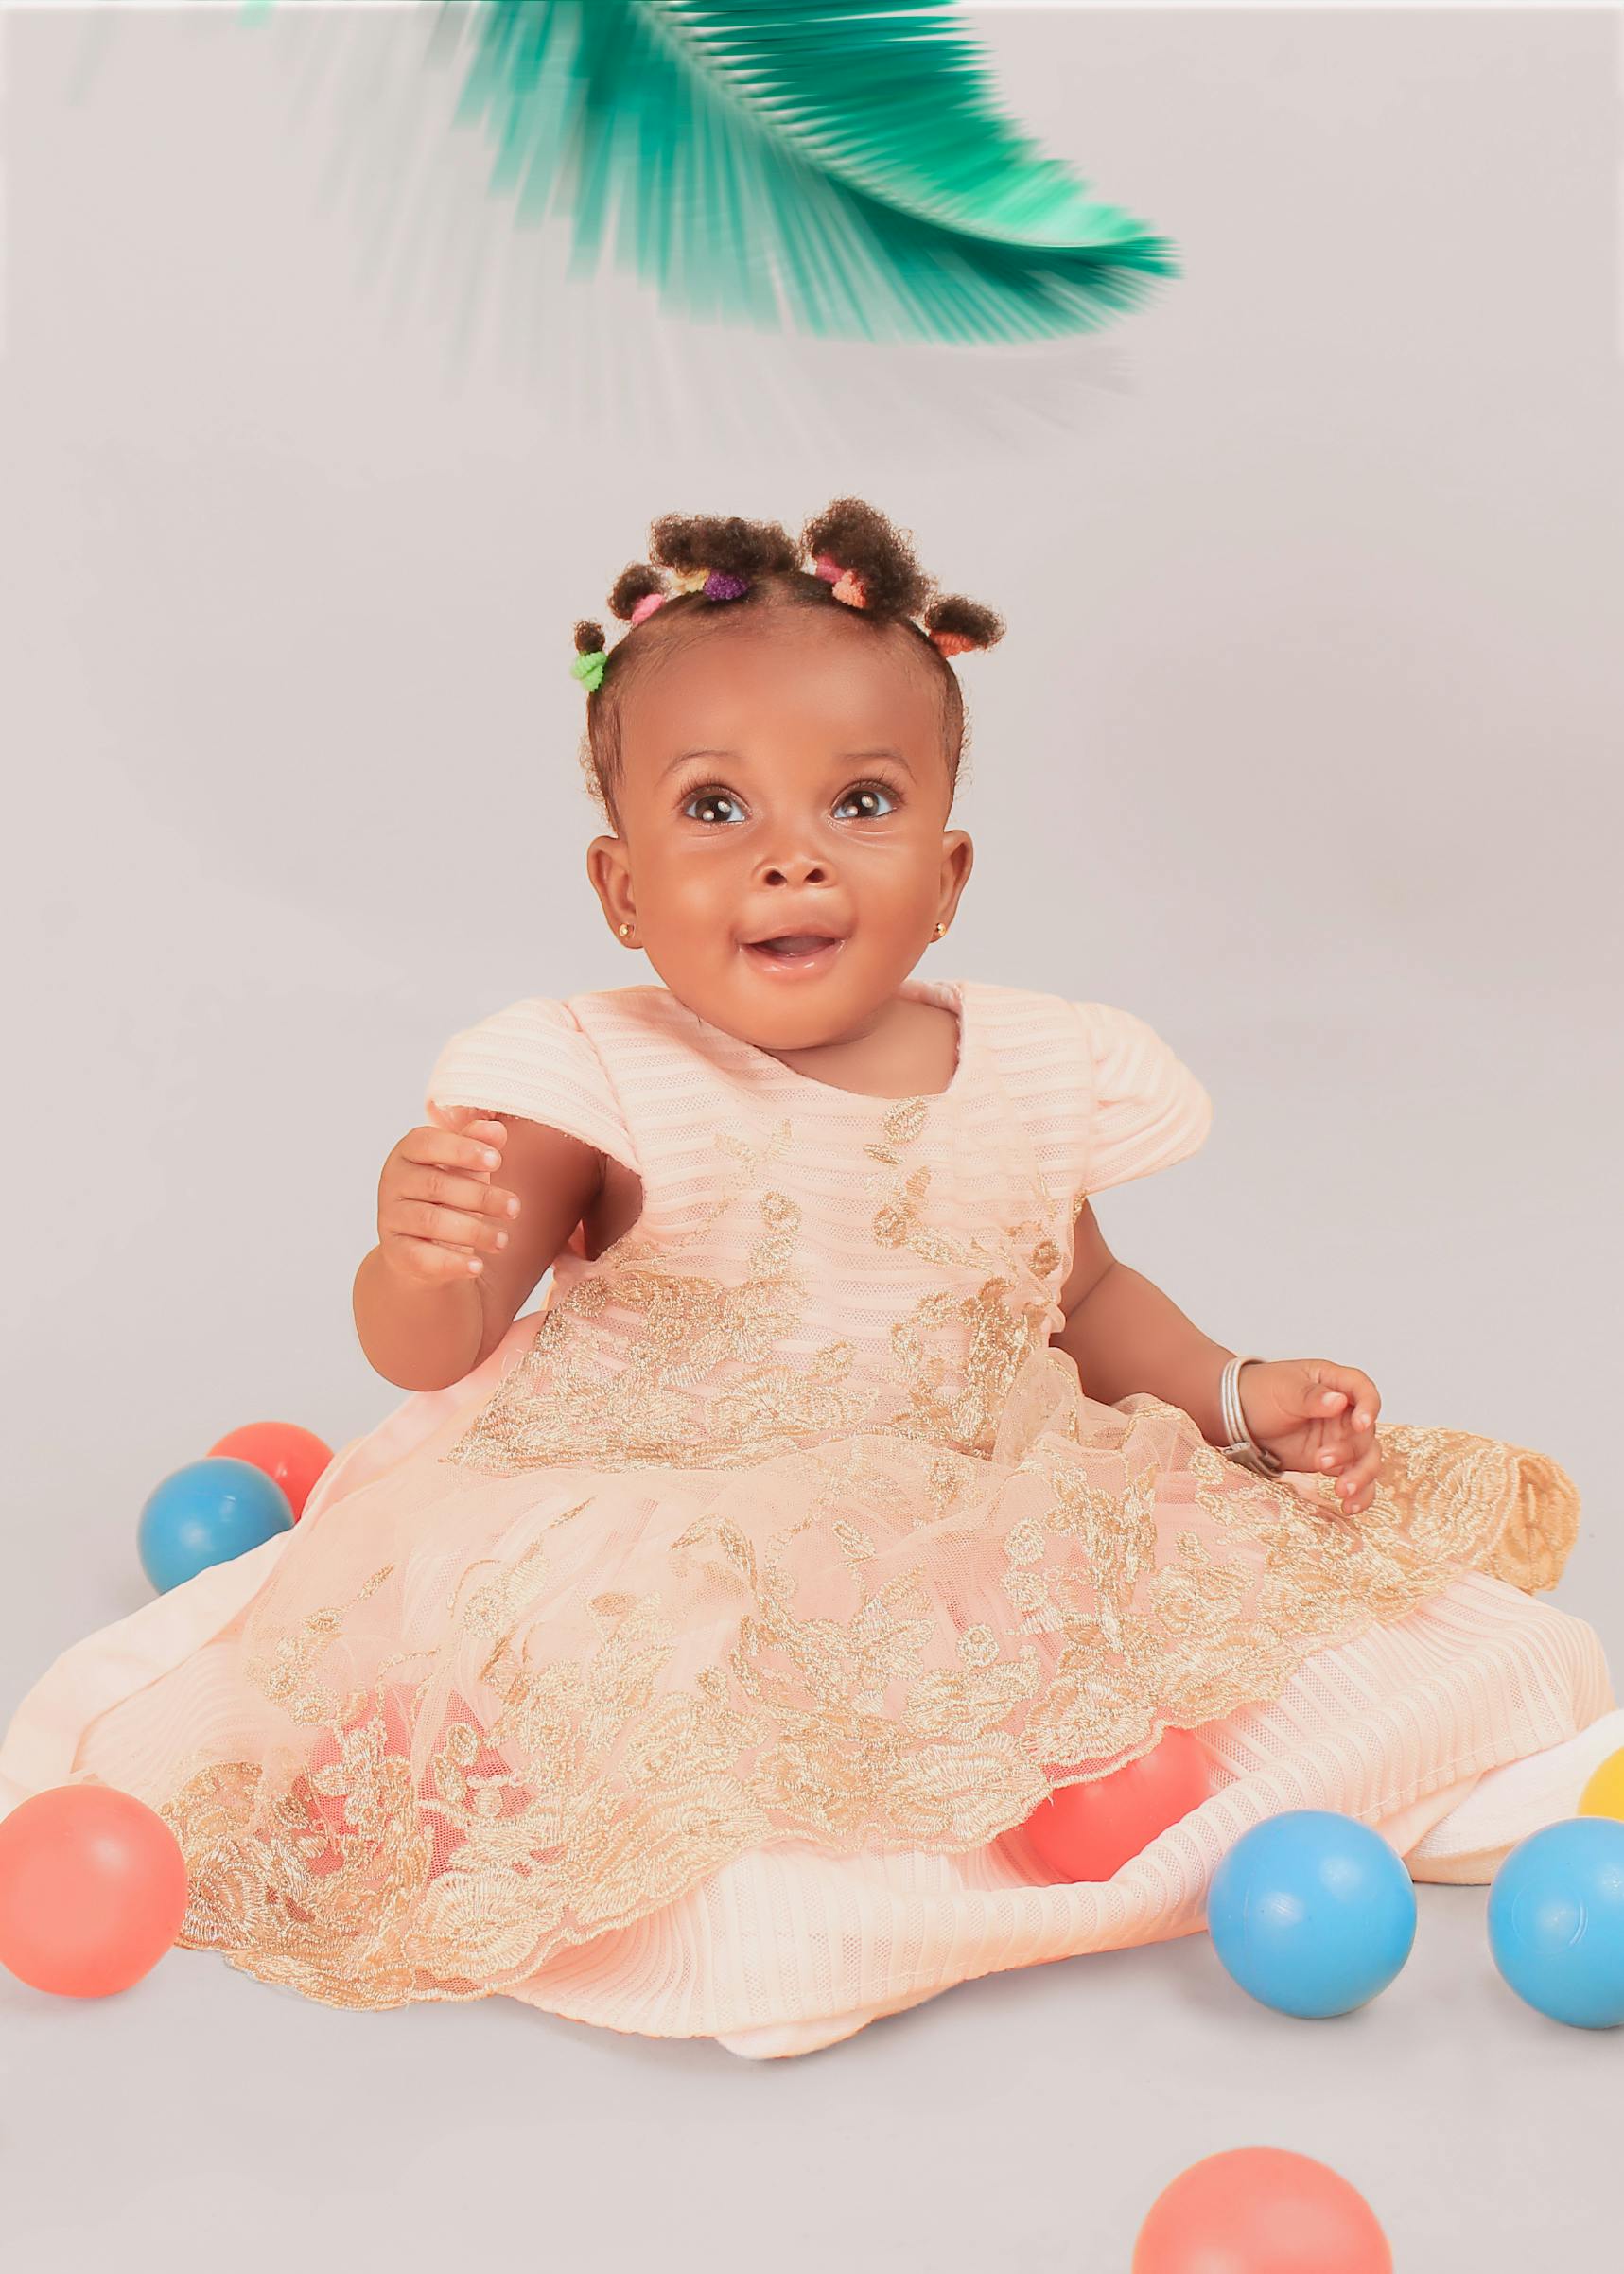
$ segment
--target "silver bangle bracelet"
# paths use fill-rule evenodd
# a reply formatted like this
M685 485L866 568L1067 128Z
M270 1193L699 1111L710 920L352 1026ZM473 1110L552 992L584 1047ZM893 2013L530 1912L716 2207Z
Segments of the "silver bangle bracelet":
M1238 1374L1243 1365L1259 1360L1258 1353L1232 1356L1223 1368L1220 1382L1221 1426L1230 1441L1219 1448L1226 1456L1260 1475L1272 1476L1280 1474L1284 1466L1277 1456L1252 1440L1241 1406L1238 1390Z

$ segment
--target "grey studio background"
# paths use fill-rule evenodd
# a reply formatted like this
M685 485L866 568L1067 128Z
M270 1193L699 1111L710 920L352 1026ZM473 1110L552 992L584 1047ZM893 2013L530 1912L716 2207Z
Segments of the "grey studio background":
M1007 614L1004 645L962 663L974 733L958 811L978 860L955 929L919 968L1122 1003L1158 1025L1214 1093L1214 1129L1194 1160L1098 1203L1110 1244L1229 1347L1347 1358L1375 1375L1388 1418L1477 1429L1554 1454L1585 1494L1583 1535L1554 1600L1590 1618L1624 1662L1624 1496L1618 1481L1618 812L1624 603L1618 17L1610 10L972 10L1007 106L1109 198L1175 238L1187 273L1096 339L1000 356L705 333L674 323L627 276L569 280L557 231L515 231L478 136L448 122L461 73L426 61L428 9L11 10L7 15L0 644L7 776L7 1566L0 1596L0 1718L71 1641L148 1601L133 1529L150 1485L236 1424L274 1414L344 1443L400 1402L356 1344L349 1285L373 1236L376 1179L446 1034L517 996L643 982L589 892L570 634L666 509L802 517L853 489L913 529L928 569ZM1416 1955L1378 2003L1339 2023L1297 2024L1254 2006L1222 1978L1204 1938L985 1978L806 2059L763 2064L548 2019L507 2000L351 2015L179 1951L122 1999L51 2002L0 1978L0 2172L16 2264L63 2274L114 2246L125 2266L339 2267L380 2248L403 2270L467 2250L608 2265L808 2267L1117 2269L1156 2192L1197 2156L1259 2142L1322 2156L1371 2196L1406 2267L1523 2268L1560 2226L1578 2264L1602 2263L1621 2042L1538 2020L1491 1973L1478 1889L1423 1889Z

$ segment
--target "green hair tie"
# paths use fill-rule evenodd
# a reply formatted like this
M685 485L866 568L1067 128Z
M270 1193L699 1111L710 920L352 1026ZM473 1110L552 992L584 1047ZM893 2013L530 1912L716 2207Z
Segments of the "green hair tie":
M588 693L596 691L602 680L606 662L606 652L601 649L578 654L569 668L571 673L583 682Z

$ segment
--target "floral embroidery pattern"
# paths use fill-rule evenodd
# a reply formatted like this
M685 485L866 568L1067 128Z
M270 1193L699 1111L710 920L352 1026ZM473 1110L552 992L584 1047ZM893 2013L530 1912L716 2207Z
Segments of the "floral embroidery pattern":
M760 1182L792 1145L792 1124L782 1121L757 1146L725 1131L716 1140L736 1164L702 1220L681 1242L625 1239L546 1308L532 1345L445 1459L491 1475L550 1465L734 1467L778 1456L812 1436L862 1426L907 1434L986 1453L1022 1358L1040 1345L1064 1258L1050 1231L1056 1204L1035 1179L1033 1216L987 1234L954 1233L926 1212L934 1172L904 1158L925 1127L928 1098L901 1099L884 1118L882 1141L865 1145L872 1235L878 1250L905 1251L977 1285L916 1298L893 1323L889 1365L860 1367L851 1338L834 1336L792 1363L781 1355L785 1341L804 1329L811 1293L795 1262L803 1212L790 1194ZM762 1225L739 1281L672 1268L673 1259L754 1194ZM637 1322L607 1356L591 1328L614 1310Z
M940 1283L899 1304L879 1356L813 1330L788 1125L720 1140L730 1169L689 1242L625 1237L546 1311L532 1347L448 1453L373 1509L364 1489L318 1516L328 1555L285 1561L237 1633L222 1639L263 1715L252 1758L190 1755L160 1804L185 1853L191 1894L179 1941L336 2005L471 1999L522 1984L563 1951L645 1915L752 1845L808 1838L847 1854L872 1842L962 1853L1016 1828L1056 1785L1109 1775L1160 1740L1278 1694L1310 1653L1406 1615L1474 1566L1530 1588L1553 1583L1577 1531L1577 1495L1554 1461L1465 1432L1383 1426L1384 1478L1365 1518L1331 1521L1285 1479L1258 1478L1224 1459L1179 1408L1146 1393L1097 1404L1045 1332L1079 1200L1017 1185L1007 1225L957 1223L950 1181L916 1153L928 1100L899 1100L869 1150L863 1202L877 1262L918 1256ZM698 1233L748 1224L736 1279L707 1269ZM597 1335L618 1321L615 1366Z

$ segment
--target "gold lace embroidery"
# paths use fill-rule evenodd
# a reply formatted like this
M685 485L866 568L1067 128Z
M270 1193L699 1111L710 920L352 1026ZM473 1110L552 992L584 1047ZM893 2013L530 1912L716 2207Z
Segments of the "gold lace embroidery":
M803 1212L782 1189L756 1189L791 1146L794 1126L783 1120L758 1145L725 1132L716 1139L735 1163L702 1219L680 1241L627 1237L547 1306L532 1343L445 1460L503 1476L544 1465L732 1467L756 1464L818 1436L861 1426L988 1452L1008 1389L1026 1353L1041 1346L1064 1256L1050 1231L1056 1205L1035 1172L1033 1216L987 1234L954 1234L925 1214L934 1171L903 1158L925 1127L929 1099L899 1099L864 1152L876 1165L865 1172L873 1237L881 1250L906 1250L950 1272L987 1274L969 1293L940 1289L914 1301L893 1325L889 1373L857 1368L853 1343L837 1336L791 1364L779 1354L786 1339L802 1329L811 1296L795 1260ZM675 1268L681 1251L754 1192L762 1225L740 1283ZM636 1330L607 1367L588 1329L614 1306L636 1319Z
M252 1758L220 1760L200 1746L161 1806L185 1854L191 1891L180 1942L340 2006L475 1998L522 1984L560 1952L652 1912L749 1846L798 1837L848 1853L870 1842L960 1853L1014 1829L1056 1785L1103 1775L1149 1750L1166 1727L1194 1727L1277 1696L1310 1653L1406 1615L1472 1566L1532 1586L1552 1584L1577 1532L1577 1494L1554 1461L1467 1432L1382 1426L1379 1490L1360 1520L1327 1519L1285 1479L1257 1478L1224 1459L1179 1408L1145 1393L1105 1407L1084 1396L1072 1360L1042 1342L1043 1311L1065 1259L1048 1218L971 1234L931 1220L931 1174L907 1159L924 1100L907 1100L887 1119L867 1188L875 1243L936 1262L949 1282L894 1322L887 1379L860 1386L839 1339L793 1369L775 1354L807 1305L795 1260L801 1211L772 1178L791 1131L726 1144L736 1170L714 1205L754 1204L761 1223L740 1286L682 1271L632 1233L545 1318L535 1349L487 1406L451 1457L504 1477L594 1451L614 1471L657 1462L684 1476L634 1492L614 1474L549 1506L545 1478L461 1564L441 1522L429 1552L409 1512L386 1554L337 1601L309 1602L326 1526L362 1556L373 1509L333 1503L249 1609L237 1661L272 1727ZM640 1327L624 1374L604 1381L570 1336L614 1300ZM416 1587L419 1651L401 1648L407 1579ZM437 1558L451 1566L442 1605L423 1599ZM586 1594L579 1576L601 1557L604 1584Z
M752 1499L712 1506L669 1539L658 1590L602 1589L580 1609L591 1639L565 1657L533 1645L549 1599L552 1537L595 1511L596 1496L574 1500L515 1557L468 1567L439 1649L415 1659L382 1649L371 1681L342 1694L324 1676L367 1655L363 1608L392 1576L383 1565L343 1604L321 1605L251 1670L303 1740L253 1760L202 1761L162 1806L186 1857L191 1893L181 1943L223 1950L237 1968L344 2006L470 1998L521 1983L558 1950L644 1915L750 1845L809 1837L848 1853L870 1840L958 1853L1014 1828L1056 1784L1103 1774L1149 1749L1166 1726L1193 1726L1277 1695L1310 1652L1406 1614L1458 1575L1545 1531L1544 1568L1559 1565L1573 1487L1543 1456L1520 1476L1513 1447L1452 1430L1382 1427L1383 1455L1405 1483L1405 1507L1380 1492L1364 1520L1328 1522L1280 1480L1252 1478L1199 1441L1188 1415L1148 1395L1101 1408L1081 1398L1070 1362L1050 1351L1023 1370L994 1462L873 1434L797 1452L773 1507L793 1520L757 1523ZM684 1681L669 1671L694 1644L685 1575L702 1574L712 1646ZM848 1600L843 1616L800 1611L803 1589L827 1602L833 1574Z
M1502 1441L1433 1426L1401 1426L1383 1432L1382 1493L1422 1552L1444 1557L1461 1552L1455 1544L1463 1534L1493 1540L1481 1566L1491 1574L1530 1594L1554 1587L1578 1537L1581 1499L1571 1477L1549 1456Z
M849 1380L853 1350L844 1338L826 1342L801 1367L785 1364L776 1353L804 1319L810 1293L794 1262L803 1211L787 1193L769 1187L757 1199L763 1229L749 1251L746 1275L736 1286L705 1273L681 1274L668 1260L744 1198L791 1143L791 1124L781 1121L759 1146L723 1131L715 1142L737 1164L702 1217L681 1241L656 1242L632 1234L605 1252L593 1271L550 1303L529 1349L445 1459L487 1473L509 1474L549 1464L729 1467L758 1461L795 1443L796 1432L847 1427L869 1408L872 1391ZM612 1303L621 1306L640 1322L622 1357L607 1372L580 1324L602 1317Z
M907 1402L874 1426L986 1455L991 1450L1007 1393L1028 1354L1047 1345L1046 1321L1061 1271L1062 1251L1047 1231L1056 1207L1039 1178L1039 1214L1004 1228L997 1244L980 1235L954 1235L925 1216L933 1173L927 1165L909 1169L901 1155L922 1127L924 1100L909 1100L886 1119L884 1143L864 1147L880 1167L869 1176L880 1199L872 1219L873 1237L882 1248L904 1248L934 1264L960 1271L982 1268L991 1273L968 1296L936 1291L920 1300L892 1329L893 1356ZM951 1373L963 1373L962 1385L944 1387ZM1022 1299L1037 1283L1038 1300Z

